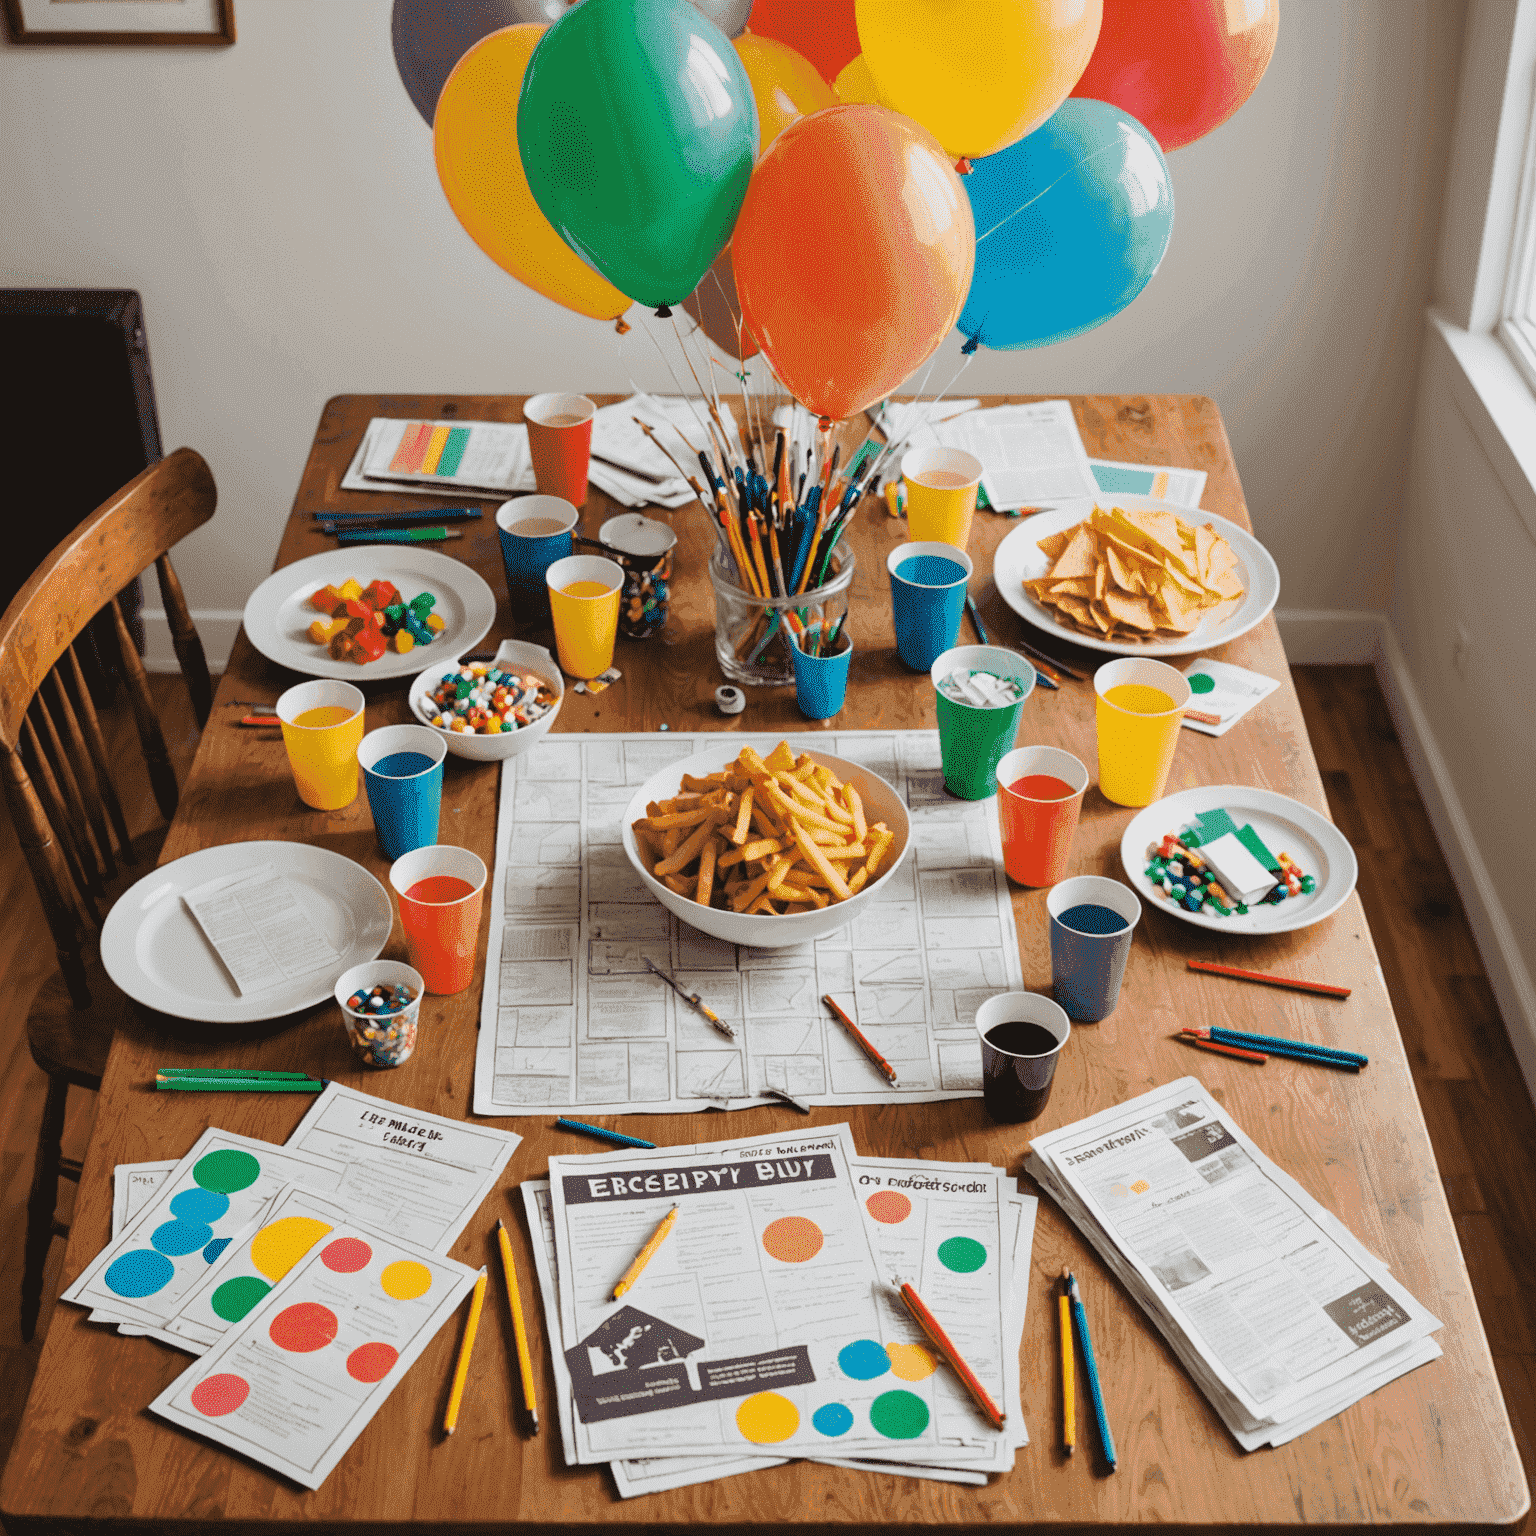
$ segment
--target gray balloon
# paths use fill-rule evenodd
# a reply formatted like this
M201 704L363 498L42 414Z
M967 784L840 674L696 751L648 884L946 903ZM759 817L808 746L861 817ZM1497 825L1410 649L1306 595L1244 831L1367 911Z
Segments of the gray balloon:
M396 65L407 93L430 128L433 122L437 100L451 71L461 58L483 38L505 27L522 23L547 24L559 18L569 7L566 0L395 0L392 15L392 37Z
M738 37L746 28L753 0L690 0L694 7L729 37Z

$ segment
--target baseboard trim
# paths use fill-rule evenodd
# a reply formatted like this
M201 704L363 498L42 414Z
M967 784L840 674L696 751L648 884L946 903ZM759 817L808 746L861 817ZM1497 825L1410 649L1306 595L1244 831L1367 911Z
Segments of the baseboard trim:
M1377 611L1333 610L1293 610L1281 608L1275 611L1275 618L1291 665L1370 665L1379 654L1382 629L1387 620L1387 614Z
M1449 770L1431 728L1406 659L1389 620L1382 623L1376 673L1414 779L1458 891L1503 1021L1532 1097L1536 1100L1536 986L1517 944L1511 922L1477 846Z
M243 620L242 610L193 610L191 616L203 645L205 656L210 672L217 674L225 669ZM145 633L145 669L151 673L173 673L179 670L168 622L163 609L145 608L141 615Z

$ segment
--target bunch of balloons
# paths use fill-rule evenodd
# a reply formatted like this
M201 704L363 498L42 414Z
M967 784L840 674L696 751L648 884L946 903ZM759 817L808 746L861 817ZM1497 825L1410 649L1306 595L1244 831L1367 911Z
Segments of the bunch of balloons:
M929 357L957 323L968 351L1044 346L1101 325L1137 297L1156 271L1171 238L1173 202L1166 155L1224 123L1254 91L1276 46L1279 0L816 0L394 0L395 60L411 101L432 126L438 174L452 209L479 247L513 276L579 314L617 320L633 301L666 313L680 305L733 357L762 353L783 385L817 416L841 419L885 397Z

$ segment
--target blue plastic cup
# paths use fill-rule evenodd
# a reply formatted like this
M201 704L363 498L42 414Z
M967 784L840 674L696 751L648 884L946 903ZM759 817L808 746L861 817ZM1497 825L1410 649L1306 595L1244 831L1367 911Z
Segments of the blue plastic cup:
M835 639L836 654L820 656L810 655L802 647L802 642L813 643L820 636L821 624L807 626L804 637L796 636L791 646L798 706L805 717L812 720L828 719L838 714L843 707L852 651L851 638L844 629Z
M969 581L974 564L963 550L943 542L910 542L896 546L887 557L898 652L904 663L915 671L928 672L939 655L956 645Z
M380 846L391 863L416 849L437 844L446 743L444 732L422 725L396 725L372 731L363 738L357 753Z
M1141 904L1137 894L1121 882L1098 876L1079 876L1057 883L1048 893L1053 996L1071 1019L1084 1022L1099 1022L1115 1010Z
M572 534L578 515L576 507L564 499L548 495L530 495L507 501L497 509L496 520L509 598L515 619L529 613L548 620L550 609L545 574L556 561L569 557L573 551Z

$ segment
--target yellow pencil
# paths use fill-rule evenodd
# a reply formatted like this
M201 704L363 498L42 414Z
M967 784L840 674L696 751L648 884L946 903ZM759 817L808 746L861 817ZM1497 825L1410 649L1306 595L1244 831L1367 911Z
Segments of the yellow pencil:
M1059 1327L1063 1392L1063 1448L1066 1454L1071 1455L1075 1446L1075 1398L1073 1333L1069 1298L1064 1280L1059 1299Z
M637 1255L612 1293L612 1299L618 1299L632 1287L666 1238L677 1218L680 1207L675 1203Z
M476 1337L488 1276L487 1269L482 1267L472 1293L470 1308L458 1357L443 1427L445 1434L452 1435L455 1430Z
M520 1296L516 1266L508 1234L503 1221L498 1219L498 1234L519 1365L524 1402L533 1434L539 1433L539 1425L533 1372Z

